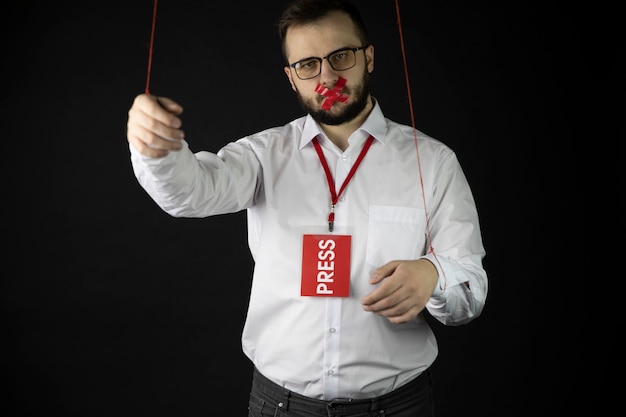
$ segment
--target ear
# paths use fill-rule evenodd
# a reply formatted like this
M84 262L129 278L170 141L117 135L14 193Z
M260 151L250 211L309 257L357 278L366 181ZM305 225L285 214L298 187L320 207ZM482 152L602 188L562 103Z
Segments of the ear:
M292 77L292 73L289 66L285 66L284 69L284 71L290 83L293 90L296 91L297 91L294 83Z
M367 66L368 73L372 73L374 70L374 47L373 45L369 45L365 50L365 54Z

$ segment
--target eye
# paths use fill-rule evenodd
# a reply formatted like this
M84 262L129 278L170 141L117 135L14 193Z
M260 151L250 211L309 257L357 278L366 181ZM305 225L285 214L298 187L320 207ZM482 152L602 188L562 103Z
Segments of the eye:
M314 59L309 59L311 60L304 60L297 63L296 68L301 70L308 71L316 68L318 64L318 61Z
M342 61L348 58L348 51L341 51L332 55L331 59L334 61Z

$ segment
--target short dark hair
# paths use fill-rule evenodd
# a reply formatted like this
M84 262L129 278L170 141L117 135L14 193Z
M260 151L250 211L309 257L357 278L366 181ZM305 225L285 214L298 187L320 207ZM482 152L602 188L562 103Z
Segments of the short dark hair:
M289 27L303 25L313 22L335 11L346 13L351 19L355 26L362 45L368 44L366 26L358 9L347 0L293 0L285 8L278 22L278 29L283 55L287 59L285 47L285 37Z

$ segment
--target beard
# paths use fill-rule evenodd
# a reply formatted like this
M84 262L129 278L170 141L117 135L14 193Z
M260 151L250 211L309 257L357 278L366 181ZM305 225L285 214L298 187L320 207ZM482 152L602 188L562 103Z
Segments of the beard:
M317 123L328 125L340 125L350 121L357 117L363 110L366 107L369 95L369 74L365 68L361 83L352 88L346 86L342 92L350 97L347 104L335 102L329 110L323 110L320 107L326 97L319 95L317 97L309 99L305 98L297 90L296 93L299 103L303 110L309 114Z

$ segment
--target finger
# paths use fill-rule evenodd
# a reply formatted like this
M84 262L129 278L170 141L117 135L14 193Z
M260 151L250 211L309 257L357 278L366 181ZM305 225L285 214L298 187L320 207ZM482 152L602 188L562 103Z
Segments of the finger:
M138 110L156 120L165 126L172 128L180 128L182 125L182 121L178 116L182 113L183 109L178 103L168 98L141 94L136 97L131 110Z
M388 321L394 324L401 324L406 323L412 320L418 315L421 310L422 309L415 309L415 308L407 311L402 314L398 315L393 315L386 317Z
M374 270L371 274L369 280L370 284L376 284L380 282L385 278L392 274L400 263L400 261L392 261Z
M147 113L141 108L133 108L129 111L128 128L128 133L133 136L156 148L173 150L180 149L180 142L184 137L184 132L180 129L176 129L166 125L157 119L151 114Z
M143 94L136 97L132 107L128 113L127 132L128 140L133 144L136 149L145 154L151 156L156 152L146 150L149 148L167 151L174 150L178 150L182 148L182 139L184 139L184 132L180 129L175 128L170 125L180 126L181 122L177 117L164 108L159 104L159 100L163 99L164 105L178 111L182 109L178 104L167 98L159 98ZM158 152L158 156L164 156L166 152Z
M361 301L363 308L367 311L372 311L374 312L386 309L395 304L401 301L401 295L398 291L401 287L400 283L392 282L392 279L384 282L377 288L367 295L362 298Z
M138 151L142 154L154 158L158 158L166 156L172 150L176 151L182 148L182 142L177 142L166 140L146 130L140 126L131 127L128 131L127 136L128 142Z
M149 157L154 158L161 158L167 156L169 153L169 151L164 149L156 149L149 146L144 142L135 137L128 136L128 142L140 153Z
M419 314L423 310L423 306L420 306L416 304L409 299L405 299L400 303L392 306L388 308L373 312L373 313L378 315L387 319L394 324L398 324L407 322L411 320Z

